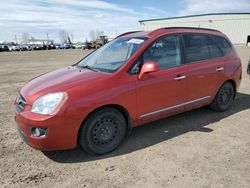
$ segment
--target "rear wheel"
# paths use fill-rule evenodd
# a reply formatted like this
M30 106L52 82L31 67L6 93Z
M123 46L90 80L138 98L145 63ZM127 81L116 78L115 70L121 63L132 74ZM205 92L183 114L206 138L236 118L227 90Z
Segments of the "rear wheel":
M210 108L216 111L221 112L228 110L231 106L235 98L235 90L232 84L233 83L227 82L226 83L222 85L222 86L217 93L214 99L210 105Z
M120 144L124 138L126 134L126 122L125 118L122 113L118 110L114 108L107 107L99 110L90 115L82 126L80 130L79 144L88 152L92 154L105 154L110 152L117 148Z

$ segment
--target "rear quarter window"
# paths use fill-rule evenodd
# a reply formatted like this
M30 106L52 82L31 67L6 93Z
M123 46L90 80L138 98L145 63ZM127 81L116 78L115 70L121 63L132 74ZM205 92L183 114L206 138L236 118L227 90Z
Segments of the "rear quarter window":
M185 50L185 59L186 63L189 63L201 61L208 60L220 57L222 57L227 53L230 51L231 47L227 40L222 37L212 35L200 34L184 34L183 37L184 44Z
M220 48L223 53L223 55L225 55L231 50L231 46L225 38L218 36L210 36L212 37L215 44Z
M208 37L207 39L207 43L209 50L210 55L210 59L221 57L223 56L223 52L222 51L219 47L214 41L211 37Z

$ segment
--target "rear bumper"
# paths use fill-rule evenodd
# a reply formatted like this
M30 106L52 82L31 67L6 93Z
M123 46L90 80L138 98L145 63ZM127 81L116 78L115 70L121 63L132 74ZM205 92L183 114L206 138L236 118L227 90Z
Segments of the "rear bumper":
M19 112L15 109L15 119L17 126L18 131L20 136L25 143L36 149L44 151L53 150L58 150L74 148L77 144L78 131L81 124L80 121L73 118L69 118L67 115L63 116L46 116L33 113L29 111L25 111ZM34 137L31 133L30 128L31 127L47 128L47 132L45 136L38 137Z

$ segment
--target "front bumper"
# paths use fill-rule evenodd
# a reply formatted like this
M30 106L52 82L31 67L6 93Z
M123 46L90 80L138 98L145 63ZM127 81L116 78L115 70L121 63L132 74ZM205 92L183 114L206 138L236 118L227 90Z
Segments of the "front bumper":
M23 131L18 127L17 126L18 133L21 138L25 143L29 145L28 141Z
M77 138L79 129L81 124L81 120L77 119L70 115L65 114L50 116L42 115L33 113L29 110L24 109L22 112L18 111L14 105L15 119L16 123L18 128L17 128L20 135L23 141L32 147L36 149L44 151L53 150L58 150L74 148L77 144ZM36 137L32 136L30 129L31 125L32 127L47 128L47 135L40 137Z

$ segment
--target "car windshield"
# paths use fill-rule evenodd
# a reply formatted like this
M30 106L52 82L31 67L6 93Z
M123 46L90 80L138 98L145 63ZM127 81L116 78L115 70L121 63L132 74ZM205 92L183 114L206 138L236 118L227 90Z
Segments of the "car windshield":
M100 71L104 72L113 73L119 69L138 49L147 39L148 38L142 37L137 37L133 38L131 37L128 37L124 38L119 38L112 41L108 43L85 58L77 65L81 67L91 68Z

